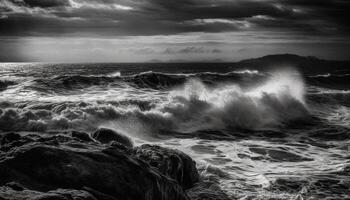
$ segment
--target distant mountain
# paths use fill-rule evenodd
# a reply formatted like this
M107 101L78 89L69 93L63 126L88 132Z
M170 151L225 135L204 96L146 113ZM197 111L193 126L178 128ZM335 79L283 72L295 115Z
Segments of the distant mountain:
M270 55L258 58L244 60L239 62L235 63L235 66L239 68L245 68L263 70L267 70L274 69L282 67L292 67L296 68L304 73L309 74L329 73L338 72L346 69L347 71L350 70L350 61L337 61L325 60L310 56L306 57L296 55L292 54L280 54L278 55Z
M148 63L161 63L164 61L157 59L152 59L148 61L145 62Z

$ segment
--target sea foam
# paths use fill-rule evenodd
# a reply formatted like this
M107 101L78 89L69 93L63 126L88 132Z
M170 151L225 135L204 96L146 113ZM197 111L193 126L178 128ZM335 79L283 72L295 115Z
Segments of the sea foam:
M227 84L218 86L214 88L209 88L198 79L194 79L187 81L182 89L172 91L169 95L169 101L161 105L157 108L160 112L166 114L176 126L179 131L190 132L205 129L236 128L255 129L279 126L290 121L302 119L309 116L308 111L304 98L304 84L301 77L297 72L289 70L277 71L273 73L269 79L258 87L243 89L238 85L234 84Z

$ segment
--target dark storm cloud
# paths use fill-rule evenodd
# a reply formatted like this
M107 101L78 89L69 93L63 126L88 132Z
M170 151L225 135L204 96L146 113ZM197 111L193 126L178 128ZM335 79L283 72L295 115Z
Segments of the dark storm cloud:
M189 54L194 53L198 54L207 53L221 53L222 51L218 49L211 49L200 46L201 47L192 46L188 46L190 47L180 48L167 48L162 52L165 54Z
M318 16L318 17L323 19L327 19L336 23L340 25L350 25L349 19L350 15L349 11L350 9L350 1L346 0L310 0L306 1L300 0L284 0L285 3L290 6L298 6L302 8L304 8L308 10L310 14L308 17L314 17Z
M26 36L41 35L45 36L56 35L70 35L79 34L112 36L119 35L163 35L193 32L224 32L249 30L254 31L278 31L307 34L347 34L349 29L349 16L350 2L345 0L310 0L306 1L298 0L194 0L66 0L1 0L0 5L0 35L6 36L11 35Z
M154 0L150 0L148 5L150 9L163 13L158 17L163 17L174 20L187 20L196 19L219 18L227 18L234 19L248 17L256 15L265 15L282 16L285 14L283 12L275 7L271 3L267 3L263 1L245 1L241 0L231 1L221 1L223 0L216 1L204 0L198 1L192 0L170 1Z
M69 6L69 0L23 0L23 2L27 5L31 7L40 7L44 8L53 7L65 6Z

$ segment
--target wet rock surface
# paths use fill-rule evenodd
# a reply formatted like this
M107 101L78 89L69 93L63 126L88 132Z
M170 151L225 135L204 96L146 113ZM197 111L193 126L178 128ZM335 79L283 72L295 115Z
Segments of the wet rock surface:
M187 189L193 186L193 184L197 182L199 178L198 172L196 168L196 163L187 155L177 150L170 149L152 145L145 144L141 146L134 149L134 154L140 159L144 160L152 166L156 168L161 172L166 175L174 179L185 189Z
M49 137L41 137L37 135L30 135L22 136L11 134L6 134L1 137L0 160L0 197L4 199L90 199L151 200L157 199L172 200L187 200L188 197L181 186L188 187L185 182L193 183L198 175L194 163L191 158L181 152L154 146L143 146L135 150L117 142L113 142L108 145L92 142L88 143L76 138L65 135L57 135ZM141 150L158 156L163 159L156 161L172 166L167 173L149 165L150 161L141 158ZM181 176L185 178L173 180ZM183 170L192 170L188 172Z
M79 139L86 142L92 142L93 140L87 133L83 132L76 131L72 131L71 134L72 137L75 138Z
M118 142L128 147L132 147L133 145L131 139L124 135L113 130L105 128L100 128L96 130L92 135L93 138L98 141L105 144L114 141Z
M0 186L0 199L17 200L98 200L93 195L86 191L82 190L60 189L43 192L36 191L23 188L22 190L17 190L11 187L6 186L2 186L1 188Z
M188 190L187 189L187 193L191 200L230 200L230 198L225 194L227 193L223 192L217 183L210 181L202 181L198 183L194 185L195 186Z

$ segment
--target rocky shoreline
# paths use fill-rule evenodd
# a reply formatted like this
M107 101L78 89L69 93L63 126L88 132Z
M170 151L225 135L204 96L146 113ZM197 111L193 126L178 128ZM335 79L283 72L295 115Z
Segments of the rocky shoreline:
M57 134L50 136L45 136L33 134L23 135L13 132L0 134L0 199L13 200L29 199L42 200L77 200L190 200L209 199L225 200L230 199L220 188L215 181L201 180L195 161L183 152L158 146L146 144L134 147L132 141L127 137L112 130L101 128L90 135L86 133L74 131L67 134Z

